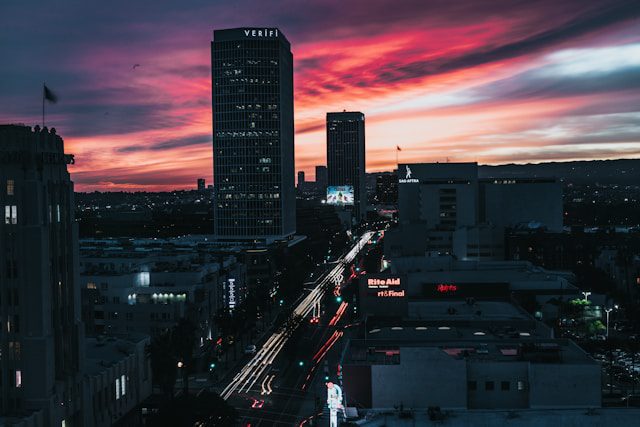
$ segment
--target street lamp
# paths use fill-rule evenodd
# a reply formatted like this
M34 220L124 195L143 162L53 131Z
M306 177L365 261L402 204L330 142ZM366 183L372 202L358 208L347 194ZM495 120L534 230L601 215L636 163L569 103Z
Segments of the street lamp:
M609 324L610 312L614 310L614 309L618 309L618 305L614 305L613 307L606 308L604 309L606 313L606 334L607 340L609 337Z
M583 294L584 298L584 299L587 303L589 301L588 297L593 293L589 291L582 291L581 293Z

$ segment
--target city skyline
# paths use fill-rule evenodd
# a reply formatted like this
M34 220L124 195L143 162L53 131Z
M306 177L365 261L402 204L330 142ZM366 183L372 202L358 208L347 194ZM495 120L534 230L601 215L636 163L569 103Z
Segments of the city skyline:
M78 1L56 6L40 5L39 15L19 4L2 6L10 18L0 30L0 53L9 65L0 70L0 92L6 102L0 114L0 122L39 124L42 81L60 96L59 104L47 108L47 123L65 136L67 151L76 155L77 164L69 168L78 190L160 190L191 187L198 176L211 182L211 101L209 44L214 29L237 27L279 27L291 42L294 60L296 149L296 170L304 170L308 179L314 179L314 166L325 164L325 112L357 109L367 115L367 172L394 168L396 146L401 146L400 163L440 161L476 161L487 164L638 157L640 153L638 112L640 68L639 6L630 1L515 4L511 2L463 3L429 2L430 7L410 1L391 6L382 2L328 2L265 4L247 1L233 4L194 2L191 9L145 1L130 5L85 5Z

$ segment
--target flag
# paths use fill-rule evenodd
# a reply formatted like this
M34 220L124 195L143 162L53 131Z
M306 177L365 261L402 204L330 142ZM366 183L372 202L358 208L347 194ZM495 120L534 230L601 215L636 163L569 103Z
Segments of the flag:
M395 147L397 148L397 151L402 151L400 147L399 146Z
M52 103L56 103L58 100L58 99L57 95L50 90L45 84L44 87L44 94L43 92L44 99Z

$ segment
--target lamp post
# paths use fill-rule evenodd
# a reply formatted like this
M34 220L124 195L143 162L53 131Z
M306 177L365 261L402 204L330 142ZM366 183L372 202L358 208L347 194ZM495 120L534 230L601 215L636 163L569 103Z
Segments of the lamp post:
M589 301L588 297L593 293L589 291L583 291L580 293L582 293L584 297L584 301L587 302Z
M606 313L606 337L608 340L609 336L609 324L610 312L614 310L614 309L618 309L618 305L614 305L613 307L606 308L604 309Z

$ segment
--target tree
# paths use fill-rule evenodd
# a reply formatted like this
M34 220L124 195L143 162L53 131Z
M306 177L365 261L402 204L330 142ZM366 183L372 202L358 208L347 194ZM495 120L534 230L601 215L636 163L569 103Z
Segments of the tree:
M146 352L150 358L153 382L159 386L162 392L168 399L172 399L177 374L176 369L177 365L177 361L174 354L171 336L171 331L166 331L154 337L147 347Z
M151 360L151 366L154 383L158 385L164 394L169 400L173 398L177 372L178 362L182 362L184 367L182 370L184 390L185 395L188 394L188 373L193 361L193 350L196 342L195 325L189 320L185 319L181 319L176 326L157 335L147 347L146 351Z
M193 350L196 342L195 325L190 320L182 318L172 330L172 344L177 360L183 363L182 371L183 381L183 386L184 394L188 395L188 378L189 370L193 368Z

